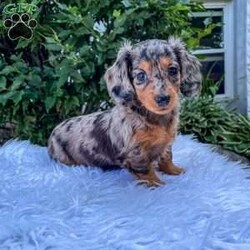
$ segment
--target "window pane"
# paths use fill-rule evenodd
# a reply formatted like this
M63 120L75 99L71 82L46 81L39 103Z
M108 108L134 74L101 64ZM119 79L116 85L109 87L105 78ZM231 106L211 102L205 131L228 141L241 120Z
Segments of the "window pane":
M192 26L198 28L200 28L204 30L212 25L213 27L211 34L204 36L200 41L200 45L198 49L220 48L223 48L224 44L223 43L223 9L216 9L214 10L210 10L206 12L200 13L194 13L194 15L192 19Z
M224 84L224 56L221 52L221 54L212 54L208 56L201 56L201 58L200 60L202 64L202 72L205 79L207 78L215 82L217 82L220 84L219 87L217 94L223 94L225 93Z

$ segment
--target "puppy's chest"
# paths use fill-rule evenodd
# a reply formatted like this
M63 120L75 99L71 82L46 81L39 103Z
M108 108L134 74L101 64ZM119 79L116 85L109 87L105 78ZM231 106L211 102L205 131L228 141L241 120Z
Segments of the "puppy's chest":
M165 147L167 144L171 143L174 138L176 133L176 129L174 125L174 124L170 126L150 126L140 129L134 133L133 139L134 139L136 143L138 143L141 147L143 149L146 151L162 151Z

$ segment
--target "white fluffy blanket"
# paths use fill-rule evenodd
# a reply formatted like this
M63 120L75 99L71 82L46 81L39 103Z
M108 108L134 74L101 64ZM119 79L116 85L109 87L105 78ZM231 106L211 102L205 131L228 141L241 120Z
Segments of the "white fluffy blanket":
M49 158L46 148L30 144L26 141L13 141L8 143L0 148L0 249L28 250L32 249L83 250L95 249L99 250L111 250L115 249L124 250L201 250L205 249L246 250L250 249L250 170L241 168L246 166L231 162L216 153L212 152L209 146L197 143L188 136L178 136L173 148L175 162L187 170L186 174L177 177L161 175L168 185L153 189L140 185L136 185L135 179L125 170L105 172L97 168L75 167L67 167L56 163Z

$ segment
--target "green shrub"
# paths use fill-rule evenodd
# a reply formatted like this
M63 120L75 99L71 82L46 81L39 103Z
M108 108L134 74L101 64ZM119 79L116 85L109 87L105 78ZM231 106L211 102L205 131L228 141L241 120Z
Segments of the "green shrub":
M3 22L0 22L0 126L9 123L16 125L15 135L21 138L27 138L44 145L53 127L60 122L68 117L81 114L82 105L85 104L85 114L99 109L109 103L106 88L102 78L107 66L113 62L118 48L126 38L134 42L150 38L166 39L170 34L180 36L190 45L194 45L198 43L197 37L207 34L207 30L200 31L192 29L190 25L190 14L192 10L202 10L202 6L198 3L180 4L178 0L168 0L164 1L156 0L126 0L122 1L108 0L89 0L83 1L77 0L49 1L18 1L38 4L39 11L31 16L37 20L38 25L34 31L33 39L27 40L20 39L13 41L8 38ZM6 5L13 1L5 1ZM8 17L2 15L3 20Z
M247 157L250 157L250 120L242 115L228 111L213 99L219 85L210 81L203 83L204 89L199 97L186 99L182 100L180 119L180 131L184 134L193 134L197 137L199 141L221 145L225 149L230 150Z

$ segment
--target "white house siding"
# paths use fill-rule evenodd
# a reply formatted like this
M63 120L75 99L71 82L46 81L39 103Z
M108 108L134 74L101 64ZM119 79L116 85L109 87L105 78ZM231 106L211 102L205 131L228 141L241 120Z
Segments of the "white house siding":
M247 62L246 66L247 76L247 113L250 118L250 1L248 0L247 3L247 21L246 44L247 49L246 47Z
M247 17L247 2L250 1L242 0L233 0L234 8L234 22L235 36L234 40L235 44L235 66L234 89L236 101L236 106L238 107L238 111L244 114L248 113L247 112L247 83L246 85L247 79L246 63L247 57L246 45L247 37L246 31L247 21L246 23Z

